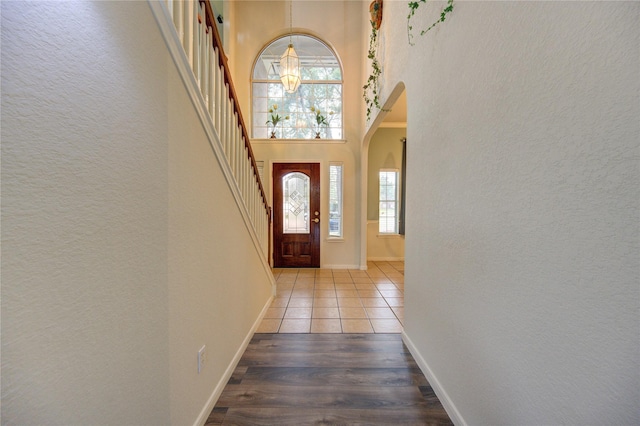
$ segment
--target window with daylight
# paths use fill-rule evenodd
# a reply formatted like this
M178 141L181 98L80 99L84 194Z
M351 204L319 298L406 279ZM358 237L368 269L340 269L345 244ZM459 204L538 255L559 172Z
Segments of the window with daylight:
M379 233L398 233L398 182L399 170L379 170Z
M255 63L252 76L252 138L309 139L343 139L342 95L342 73L340 64L335 54L325 43L312 36L300 34L287 35L272 42L261 52ZM300 59L301 84L295 93L286 93L279 77L280 57L291 42Z
M329 170L329 222L329 237L338 238L342 237L342 213L343 169L342 163L330 163Z

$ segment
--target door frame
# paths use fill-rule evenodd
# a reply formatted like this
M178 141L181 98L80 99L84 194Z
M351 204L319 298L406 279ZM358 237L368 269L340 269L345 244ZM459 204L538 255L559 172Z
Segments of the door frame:
M319 240L320 260L320 268L322 268L323 262L323 238L325 231L325 220L324 205L328 203L326 199L327 195L324 183L325 175L325 160L314 158L290 158L280 159L272 159L268 160L268 171L270 204L272 207L273 215L275 215L274 185L273 174L274 164L279 163L315 163L319 164L320 172L320 232ZM269 230L271 238L271 256L269 260L271 267L274 267L275 261L275 228L272 216L272 225Z

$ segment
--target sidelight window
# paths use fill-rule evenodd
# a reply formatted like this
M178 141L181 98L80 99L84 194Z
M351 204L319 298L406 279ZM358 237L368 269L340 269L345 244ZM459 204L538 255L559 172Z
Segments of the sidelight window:
M395 234L398 233L398 199L399 197L398 184L399 170L379 170L379 233Z
M343 184L343 167L342 163L330 163L329 170L329 177L330 181L329 190L329 236L335 238L342 237L342 216L343 202L342 198Z

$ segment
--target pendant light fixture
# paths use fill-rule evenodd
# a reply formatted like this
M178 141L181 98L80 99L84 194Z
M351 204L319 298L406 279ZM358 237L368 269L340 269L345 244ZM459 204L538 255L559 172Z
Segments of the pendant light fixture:
M299 59L292 42L292 6L293 0L290 0L290 42L287 49L280 58L280 68L279 72L280 78L286 92L288 93L292 93L296 92L301 82L300 74Z

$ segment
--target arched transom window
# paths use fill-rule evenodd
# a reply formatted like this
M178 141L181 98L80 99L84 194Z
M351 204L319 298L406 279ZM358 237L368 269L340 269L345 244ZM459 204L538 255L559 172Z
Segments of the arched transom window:
M327 45L315 37L301 34L293 34L277 39L268 45L260 54L255 63L252 76L252 137L257 138L267 138L274 137L284 139L343 139L342 98L342 71L337 57ZM286 93L279 76L280 57L285 51L291 42L300 58L301 84L295 93ZM278 122L274 127L273 121Z

